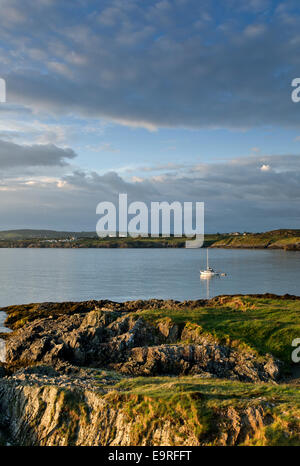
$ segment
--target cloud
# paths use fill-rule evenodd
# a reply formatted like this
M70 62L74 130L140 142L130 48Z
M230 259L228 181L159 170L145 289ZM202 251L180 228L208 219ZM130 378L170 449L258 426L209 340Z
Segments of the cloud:
M276 5L270 0L229 0L225 3L214 0L154 0L150 2L111 0L80 2L49 0L2 0L0 23L0 76L7 80L8 103L0 106L0 202L1 227L41 226L65 229L93 229L96 223L95 206L102 200L117 200L118 192L127 192L130 200L158 201L189 200L206 202L206 228L211 231L264 229L272 227L300 227L300 157L296 155L266 156L256 147L250 147L250 156L224 162L193 164L184 164L176 157L176 162L145 165L141 158L141 166L132 170L132 163L124 161L124 167L116 172L99 172L74 169L75 152L65 147L70 140L73 146L100 152L97 162L107 153L116 151L120 144L108 133L106 142L97 138L103 129L98 121L103 118L125 126L156 131L161 127L206 128L227 128L243 131L251 127L279 126L292 128L298 126L300 107L291 101L291 80L299 74L300 13L292 0ZM180 146L176 139L166 142L170 150Z
M272 0L245 0L247 1L241 0L230 0L232 5L243 11L247 11L253 13L260 13L268 9L272 6Z
M275 156L252 156L225 161L191 166L178 166L176 170L170 172L170 167L166 167L166 171L154 176L149 175L141 176L132 176L128 179L113 172L108 172L102 175L96 172L79 170L53 177L49 176L28 176L0 179L1 198L0 211L2 228L7 228L22 227L47 227L73 230L94 229L97 219L95 212L96 206L100 201L111 201L117 204L119 193L127 193L129 202L139 200L149 203L153 201L182 201L205 202L205 227L207 232L242 230L259 231L274 228L300 228L300 156L295 155ZM273 167L269 170L261 170L262 166Z
M186 167L186 165L182 164L172 163L174 162L168 162L170 163L162 164L158 164L151 166L140 166L135 168L131 168L126 171L130 171L128 172L136 171L138 168L138 171L143 172L167 171L177 171L182 169Z
M252 24L248 26L247 26L245 30L245 35L249 37L256 37L264 33L266 29L264 25L258 24Z
M66 141L66 134L69 128L62 124L49 124L43 123L35 119L31 121L27 121L23 118L21 119L19 115L18 118L13 119L11 118L0 118L0 138L8 141L25 144L33 143L42 144L64 144Z
M0 140L0 170L19 167L41 167L58 166L62 167L67 165L69 161L75 158L76 154L72 149L62 149L52 144L42 145L30 145L32 146L19 145L11 142Z
M8 102L27 106L34 111L53 112L57 114L74 114L97 118L102 117L132 127L144 127L150 130L162 127L217 128L244 128L272 125L295 127L299 121L300 107L291 102L291 81L298 73L300 12L294 9L292 0L287 1L284 8L272 8L272 2L260 0L219 2L215 0L200 2L196 0L170 2L157 0L150 2L107 0L100 2L76 2L44 1L37 4L32 0L11 0L2 2L0 39L6 44L0 51L6 62L0 71L7 81ZM9 22L5 21L7 11Z
M74 145L86 137L98 136L104 134L107 124L96 119L91 118L86 121L75 118L70 118L66 120L52 118L51 121L45 118L40 120L34 116L32 119L31 116L21 114L5 115L0 113L0 139L19 144L27 145L40 144L53 144L65 148L69 146L70 142Z

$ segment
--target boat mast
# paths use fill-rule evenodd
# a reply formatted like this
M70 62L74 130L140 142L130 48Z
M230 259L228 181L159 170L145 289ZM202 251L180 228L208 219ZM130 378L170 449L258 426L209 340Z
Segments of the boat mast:
M207 249L207 271L208 269L208 247Z

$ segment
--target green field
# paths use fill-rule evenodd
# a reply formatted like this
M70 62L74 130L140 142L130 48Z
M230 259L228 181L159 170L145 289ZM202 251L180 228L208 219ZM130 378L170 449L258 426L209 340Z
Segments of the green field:
M159 309L141 310L140 314L150 321L154 322L167 317L179 325L187 324L196 326L198 332L209 333L224 343L252 349L261 355L270 353L287 363L291 362L292 340L300 337L300 300L256 297L248 296L216 298L209 301L207 306L192 308L167 310Z
M177 434L188 435L192 443L194 438L202 444L209 445L220 444L220 439L223 431L226 437L231 428L231 415L233 419L259 407L263 407L264 419L270 419L270 421L257 426L255 432L245 432L237 442L240 445L299 445L300 392L298 387L283 385L261 384L252 384L233 381L196 377L144 377L119 379L117 374L117 383L111 386L112 391L105 397L128 416L128 420L136 419L136 427L132 441L136 445L144 438L150 437L155 428L165 425L169 422L176 426ZM104 371L106 379L108 374ZM174 439L174 444L179 441Z

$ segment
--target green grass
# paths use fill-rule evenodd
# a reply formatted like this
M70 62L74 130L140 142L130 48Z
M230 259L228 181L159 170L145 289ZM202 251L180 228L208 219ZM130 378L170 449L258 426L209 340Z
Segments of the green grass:
M212 247L239 248L280 248L287 249L291 246L291 249L298 249L300 241L299 230L275 230L271 231L262 233L247 233L246 235L242 235L236 236L228 235L224 237L217 238L215 242L213 242Z
M114 391L105 396L128 416L128 421L136 418L136 427L132 441L137 444L143 439L149 437L156 428L170 422L177 427L177 432L182 431L192 439L198 439L202 444L211 445L218 442L218 436L217 427L227 433L227 418L222 426L222 421L227 409L235 409L237 413L243 412L250 407L262 406L266 415L271 415L271 421L267 426L259 426L254 436L245 440L240 444L251 445L299 445L300 393L296 387L284 385L242 383L235 381L186 376L184 377L143 377L123 379L113 387Z
M264 248L268 246L270 242L270 238L269 236L259 235L260 236L252 235L249 235L245 236L236 236L223 239L220 240L215 242L213 246L217 246L219 247L223 246L235 248L244 247L259 247Z
M107 441L105 429L111 415L113 420L115 412L125 425L131 424L126 433L130 445L160 445L159 432L169 435L168 440L170 445L183 445L187 438L190 445L221 445L223 436L227 434L233 426L239 427L238 419L243 420L249 408L256 408L268 422L257 424L254 433L249 428L247 437L236 440L238 445L299 445L300 390L292 386L263 383L253 384L214 378L203 378L199 376L165 377L127 377L112 371L95 369L95 382L101 389L94 392L93 399L100 397L104 404L96 402L96 406L103 406L104 411L95 418L88 397L82 392L59 387L50 417L52 421L55 412L59 412L57 432L65 438L65 445L75 444L79 425L88 425L93 417L95 426ZM110 435L111 443L115 438L117 427L112 425ZM41 398L39 420L43 415L46 405ZM109 415L105 415L106 406L109 410Z
M184 309L164 310L143 310L139 312L147 321L156 322L168 316L176 323L183 326L188 323L200 325L203 331L211 333L222 341L233 340L240 344L245 344L262 355L270 353L286 362L291 362L292 340L300 336L300 300L256 298L252 297L226 297L223 305L220 297L220 304L206 306L193 309L188 308Z
M247 406L250 400L257 400L259 397L261 400L279 403L294 403L300 406L300 393L299 388L291 385L282 384L280 385L264 383L256 384L213 378L204 378L195 376L171 377L166 376L162 377L146 377L124 378L114 385L115 390L132 394L152 397L166 400L173 396L187 394L197 393L199 398L208 402L210 406L233 405Z

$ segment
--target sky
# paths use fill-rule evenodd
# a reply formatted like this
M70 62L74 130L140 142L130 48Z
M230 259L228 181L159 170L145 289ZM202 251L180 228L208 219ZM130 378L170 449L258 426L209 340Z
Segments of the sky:
M0 229L31 228L47 228L63 230L96 230L96 205L102 201L116 201L119 193L127 193L130 201L188 201L205 203L205 232L258 231L280 228L300 228L300 105L291 100L291 81L300 75L300 5L296 0L104 0L0 0L0 77L6 80L7 98L0 106Z

